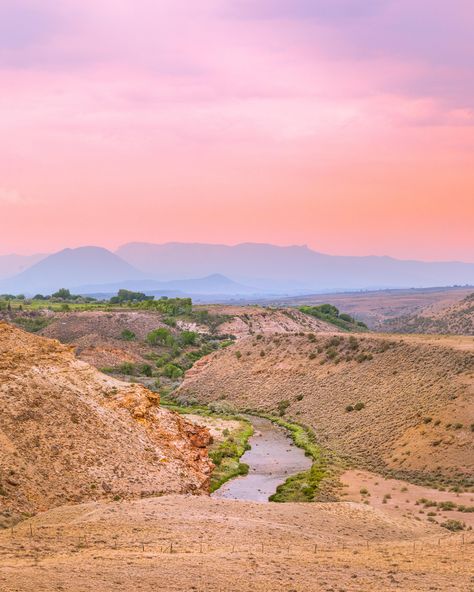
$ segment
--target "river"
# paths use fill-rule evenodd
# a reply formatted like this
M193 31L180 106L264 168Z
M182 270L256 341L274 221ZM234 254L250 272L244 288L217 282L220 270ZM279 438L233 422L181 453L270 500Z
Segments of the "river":
M254 433L249 440L251 447L241 458L241 462L249 465L249 475L238 477L227 482L211 495L215 498L268 502L268 498L275 492L277 487L290 476L309 469L312 464L311 459L305 456L304 451L293 444L285 430L266 419L253 416L246 417L252 424L254 428Z

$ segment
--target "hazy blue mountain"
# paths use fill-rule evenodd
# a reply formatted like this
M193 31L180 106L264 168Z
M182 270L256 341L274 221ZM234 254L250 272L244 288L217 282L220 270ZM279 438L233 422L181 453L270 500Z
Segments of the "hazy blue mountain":
M20 273L46 257L46 254L36 254L27 256L14 254L0 256L0 279L6 278L14 275Z
M196 295L201 294L210 295L214 294L223 295L244 295L257 294L261 293L258 289L239 284L220 274L213 274L206 277L181 280L161 281L149 279L143 280L132 280L103 284L96 284L81 286L74 289L79 293L84 294L102 293L113 294L117 293L120 288L124 288L130 290L144 292L148 294L165 295Z
M450 262L425 262L410 260L400 260L383 256L333 256L316 252L305 246L282 247L266 244L245 243L233 246L192 243L168 243L164 244L130 243L119 248L116 253L123 259L147 274L163 281L178 277L188 278L218 274L228 275L238 282L271 292L326 291L356 289L398 288L474 284L474 263Z
M49 294L62 287L69 288L85 284L119 282L123 280L139 279L144 278L144 274L112 252L100 247L83 247L75 249L65 249L59 252L48 256L19 274L0 281L0 293L23 293L29 295L33 295L37 293Z

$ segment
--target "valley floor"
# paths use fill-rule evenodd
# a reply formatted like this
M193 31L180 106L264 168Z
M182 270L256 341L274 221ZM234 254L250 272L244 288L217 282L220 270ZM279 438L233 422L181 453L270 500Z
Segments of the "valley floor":
M357 591L406 591L451 590L459 592L472 590L474 539L472 533L452 534L409 517L394 519L384 512L355 503L301 504L264 504L211 499L205 496L166 496L131 502L91 503L54 509L18 525L13 531L5 531L0 534L0 589L10 592L47 592L58 590L70 592L147 591L174 591L193 590L201 592L320 591L328 592Z

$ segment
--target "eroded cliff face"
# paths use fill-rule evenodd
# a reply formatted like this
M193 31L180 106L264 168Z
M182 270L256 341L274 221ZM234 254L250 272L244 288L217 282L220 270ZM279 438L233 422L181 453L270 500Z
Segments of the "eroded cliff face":
M158 395L137 384L126 384L104 375L85 363L76 359L71 348L52 340L37 337L0 322L0 524L7 525L22 514L40 511L62 504L102 498L115 499L152 496L167 493L207 493L212 466L207 453L210 436L207 430L190 423L177 414L161 408Z

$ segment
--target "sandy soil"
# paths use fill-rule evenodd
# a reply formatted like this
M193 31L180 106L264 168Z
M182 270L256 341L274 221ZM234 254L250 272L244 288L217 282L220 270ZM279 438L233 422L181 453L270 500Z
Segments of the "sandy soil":
M289 592L325 591L427 591L431 590L465 592L472 590L470 563L474 557L474 539L442 533L442 529L407 518L393 519L386 513L358 504L263 504L217 500L202 497L166 496L161 498L115 503L90 503L79 506L58 508L19 525L13 533L6 531L0 534L0 589L10 592L47 592L58 590L70 592L147 591L263 592L273 590Z
M458 493L443 491L416 485L395 479L388 479L367 471L351 470L343 473L340 479L344 487L343 492L344 500L362 503L366 502L372 507L382 510L395 517L403 517L412 516L426 522L428 518L435 519L439 524L451 519L460 521L465 523L467 527L474 527L474 512L468 513L455 510L442 511L434 507L425 508L423 504L416 502L423 498L437 502L451 501L457 505L474 506L474 494L466 492ZM427 516L431 512L435 512L436 516Z
M242 429L243 423L237 420L228 420L213 416L203 416L195 414L184 414L185 419L201 427L207 428L215 443L223 442L227 438L223 434L224 430L228 430L230 432L236 432Z

